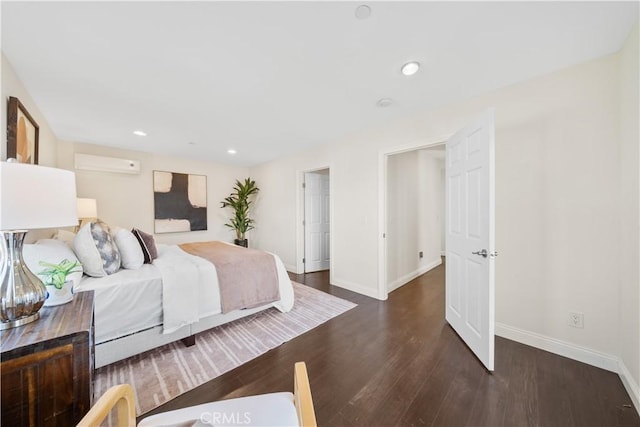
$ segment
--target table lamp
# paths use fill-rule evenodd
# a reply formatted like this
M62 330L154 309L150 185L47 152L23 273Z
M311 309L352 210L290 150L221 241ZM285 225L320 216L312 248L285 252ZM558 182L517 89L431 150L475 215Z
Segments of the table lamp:
M78 226L78 230L87 221L97 218L97 204L96 199L82 198L77 198L77 214L79 221Z
M23 241L28 230L72 226L77 225L75 174L71 171L35 165L12 162L0 162L0 231L2 238L0 245L1 262L0 271L0 330L16 327L33 321L39 318L39 311L45 301L47 293L45 286L39 278L25 266L22 253Z

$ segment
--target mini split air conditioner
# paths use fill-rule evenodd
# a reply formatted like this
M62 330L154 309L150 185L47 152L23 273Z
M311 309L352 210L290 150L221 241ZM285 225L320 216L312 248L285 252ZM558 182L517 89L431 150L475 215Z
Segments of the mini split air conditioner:
M140 174L140 161L118 158L99 156L79 153L75 153L75 169L77 170L98 171L105 172L131 174Z

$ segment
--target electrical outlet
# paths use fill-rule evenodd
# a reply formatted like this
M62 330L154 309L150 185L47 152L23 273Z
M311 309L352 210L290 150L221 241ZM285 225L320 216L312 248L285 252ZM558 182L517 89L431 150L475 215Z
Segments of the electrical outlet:
M583 313L573 312L569 312L568 323L569 326L577 328L584 328L584 315Z
M423 258L423 251L420 251L419 254L419 258Z

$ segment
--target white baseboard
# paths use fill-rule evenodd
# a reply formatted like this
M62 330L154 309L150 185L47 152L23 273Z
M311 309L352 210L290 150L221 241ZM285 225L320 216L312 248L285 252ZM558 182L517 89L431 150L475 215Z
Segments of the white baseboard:
M619 357L597 351L581 346L534 332L524 330L504 324L496 322L495 329L495 334L502 337L547 351L603 369L613 372L618 374L637 411L640 415L640 388L628 370L625 364Z
M446 256L446 251L441 251L441 256Z
M343 280L339 278L333 277L331 280L331 284L363 295L380 300L381 298L379 297L377 288L370 288L356 283Z
M294 274L298 274L297 272L297 268L295 265L283 264L286 270L287 271Z
M421 275L442 264L442 260L438 256L438 258L428 263L424 266L399 278L388 284L388 291L389 293L395 290Z
M627 392L631 398L637 412L640 414L640 387L631 374L624 363L620 358L617 366L619 366L618 373Z
M541 349L556 354L613 372L618 373L618 357L600 352L568 342L533 332L524 330L504 324L496 322L495 329L495 334L505 338Z

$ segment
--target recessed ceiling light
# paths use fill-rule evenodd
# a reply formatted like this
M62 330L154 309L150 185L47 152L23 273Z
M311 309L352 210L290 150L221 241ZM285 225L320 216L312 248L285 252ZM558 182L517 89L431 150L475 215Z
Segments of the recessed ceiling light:
M134 132L133 130L133 134L139 136L147 136L147 133L143 131L139 130L135 130Z
M383 98L379 100L378 100L376 104L379 108L385 108L390 106L393 104L393 100L389 98Z
M415 74L419 69L420 68L420 64L414 60L403 65L401 69L402 74L406 76L410 76Z
M234 155L238 152L234 149L231 149L227 150L228 155L229 154Z
M371 9L369 6L365 5L361 5L356 8L355 12L355 16L359 19L367 19L371 14Z

